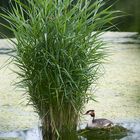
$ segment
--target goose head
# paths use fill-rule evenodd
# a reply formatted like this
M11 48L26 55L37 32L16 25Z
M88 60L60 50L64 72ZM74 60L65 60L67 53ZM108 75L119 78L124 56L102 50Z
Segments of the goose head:
M95 111L93 110L88 110L85 114L85 115L89 115L94 118L95 116Z

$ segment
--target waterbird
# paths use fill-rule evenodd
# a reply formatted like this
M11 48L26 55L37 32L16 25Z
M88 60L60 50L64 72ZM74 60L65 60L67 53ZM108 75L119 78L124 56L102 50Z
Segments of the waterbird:
M93 110L89 110L83 115L89 115L93 118L92 119L89 123L88 121L86 128L101 128L110 127L114 126L113 122L107 119L103 118L95 119L95 111Z

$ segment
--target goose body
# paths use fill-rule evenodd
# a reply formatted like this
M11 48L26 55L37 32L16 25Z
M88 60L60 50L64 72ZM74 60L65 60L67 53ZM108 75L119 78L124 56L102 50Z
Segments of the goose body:
M100 128L109 127L113 126L113 122L107 119L103 118L95 119L95 114L94 110L90 110L86 112L85 115L91 115L92 119L92 120L88 122L86 127L89 128Z

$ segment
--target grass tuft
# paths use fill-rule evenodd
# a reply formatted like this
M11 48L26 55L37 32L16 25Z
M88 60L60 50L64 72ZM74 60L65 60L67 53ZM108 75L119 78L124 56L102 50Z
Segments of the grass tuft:
M106 2L103 0L97 0L93 3L92 0L79 0L75 1L71 0L26 0L26 5L19 0L14 0L11 4L11 10L2 10L6 13L0 13L0 16L9 23L9 26L3 24L3 26L7 28L15 34L16 41L11 40L14 44L13 51L17 54L13 56L15 65L20 69L16 72L19 77L20 81L17 85L25 89L29 96L29 100L33 105L36 111L39 115L43 125L44 135L47 134L48 139L53 139L54 135L59 136L60 132L64 129L72 130L76 128L78 117L83 108L85 103L92 98L92 95L87 93L88 88L98 79L99 68L102 63L105 56L104 43L99 38L102 32L108 30L112 26L111 21L117 17L116 12L110 10L111 6L107 7L105 6Z

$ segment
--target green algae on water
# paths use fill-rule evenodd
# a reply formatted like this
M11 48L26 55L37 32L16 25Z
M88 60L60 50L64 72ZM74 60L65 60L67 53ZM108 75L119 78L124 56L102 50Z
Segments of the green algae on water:
M0 138L0 140L20 140L22 139L16 138L12 138L8 137L10 138Z

